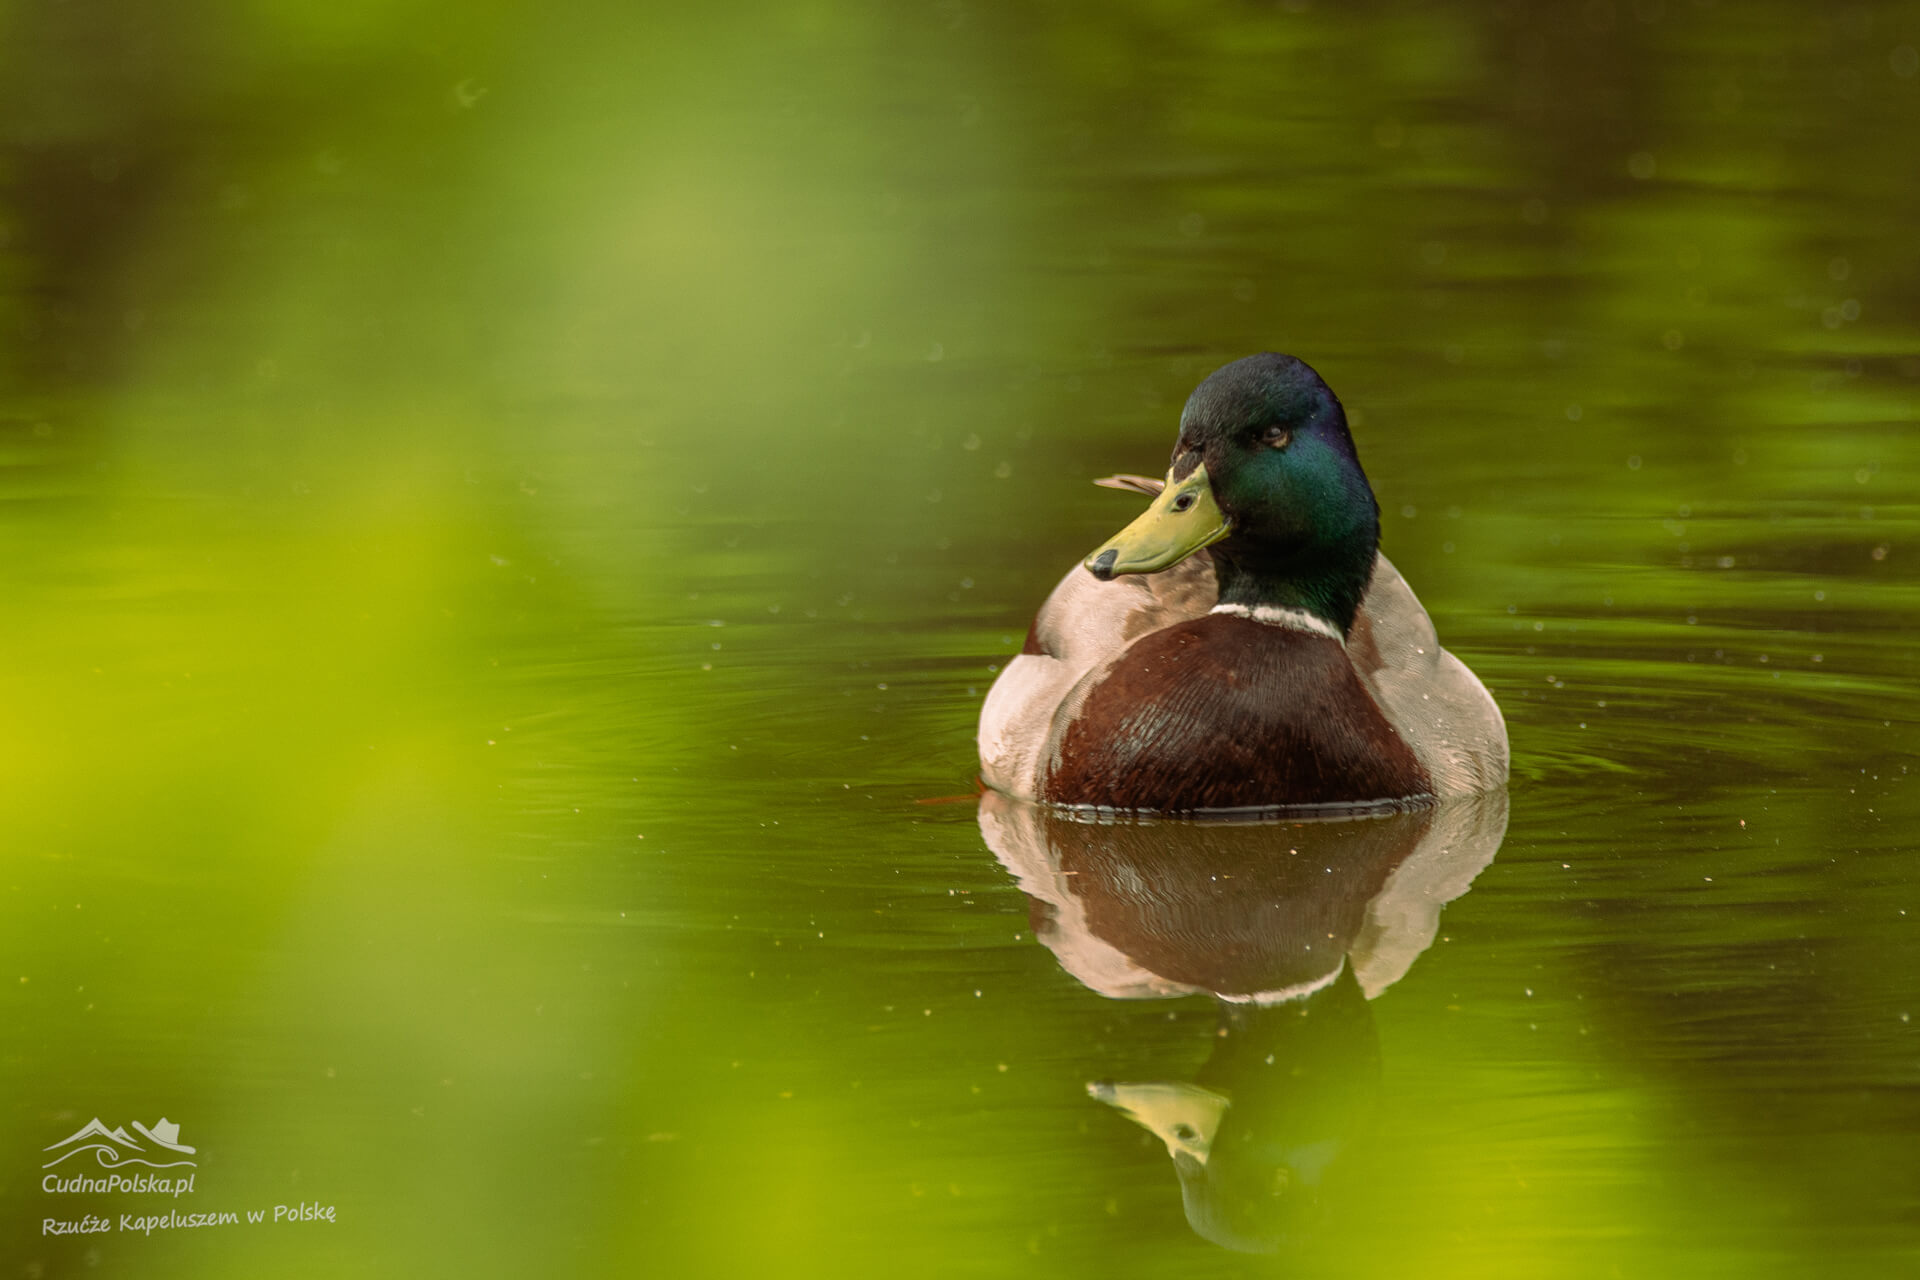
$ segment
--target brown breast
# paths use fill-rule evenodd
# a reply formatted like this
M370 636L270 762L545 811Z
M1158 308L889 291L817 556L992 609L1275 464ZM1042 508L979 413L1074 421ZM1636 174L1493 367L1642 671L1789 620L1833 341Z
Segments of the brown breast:
M1061 739L1060 754L1046 781L1046 799L1058 803L1168 812L1223 808L1379 801L1428 795L1431 785L1425 771L1368 694L1339 644L1330 638L1229 614L1212 614L1154 632L1132 645L1088 696Z

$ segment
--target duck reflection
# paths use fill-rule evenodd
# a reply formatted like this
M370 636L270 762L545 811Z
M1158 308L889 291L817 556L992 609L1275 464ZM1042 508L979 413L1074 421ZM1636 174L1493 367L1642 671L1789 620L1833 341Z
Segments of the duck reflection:
M1464 892L1497 851L1508 819L1505 793L1482 794L1403 813L1256 824L1102 821L987 794L979 810L983 836L1029 897L1034 933L1078 981L1110 999L1136 999L1208 994L1218 1002L1219 1022L1211 1056L1192 1081L1095 1082L1088 1092L1159 1136L1174 1162L1189 1223L1201 1236L1236 1250L1271 1252L1311 1208L1328 1169L1372 1122L1381 1070L1369 1001L1397 981L1435 938L1441 907Z

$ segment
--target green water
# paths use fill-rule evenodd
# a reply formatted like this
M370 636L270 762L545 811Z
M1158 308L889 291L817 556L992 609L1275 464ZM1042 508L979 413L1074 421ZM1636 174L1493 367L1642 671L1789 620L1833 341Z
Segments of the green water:
M988 1276L1883 1277L1920 1264L1920 857L1915 850L1920 409L1920 8L1641 0L1568 5L392 5L99 3L0 7L0 849L0 1259L19 1276ZM1515 772L1498 856L1464 867L1431 936L1396 932L1403 976L1368 991L1368 902L1420 832L1372 825L1241 834L1060 827L1056 867L1117 876L1099 919L1199 990L1308 972L1320 926L1354 955L1335 984L1277 1014L1192 995L1109 999L1055 956L1059 919L982 835L971 793L978 705L1051 583L1138 507L1088 478L1162 469L1184 395L1218 363L1263 348L1303 355L1344 398L1385 515L1384 546L1508 715ZM1218 1174L1246 1255L1192 1229L1168 1146L1087 1091L1103 1080L1232 1095L1219 1135L1269 1154ZM44 1192L44 1150L97 1116L109 1127L171 1119L197 1162L189 1195ZM226 1212L235 1225L122 1230L119 1215ZM1340 862L1324 890L1278 862L1292 848ZM1179 927L1146 918L1155 892L1187 896ZM272 1207L305 1203L333 1220L273 1222ZM1249 935L1249 901L1291 923ZM112 1231L44 1234L95 1213Z

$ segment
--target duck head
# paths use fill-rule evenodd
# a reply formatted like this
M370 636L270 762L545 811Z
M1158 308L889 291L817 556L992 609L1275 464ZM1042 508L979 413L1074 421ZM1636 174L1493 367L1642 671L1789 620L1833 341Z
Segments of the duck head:
M1341 1156L1372 1133L1378 1108L1381 1073L1378 1039L1368 1004L1352 972L1344 969L1332 985L1296 1002L1272 1006L1222 1004L1212 1054L1195 1081L1092 1082L1087 1091L1162 1139L1173 1161L1188 1222L1201 1237L1233 1250L1269 1254L1308 1235L1323 1209L1323 1195L1340 1176Z
M1121 574L1159 572L1211 546L1223 604L1301 609L1348 631L1370 578L1379 540L1378 505L1360 464L1341 403L1313 368L1289 354L1265 353L1234 361L1213 373L1192 393L1184 409L1165 488L1145 513L1086 559L1085 567L1103 581Z

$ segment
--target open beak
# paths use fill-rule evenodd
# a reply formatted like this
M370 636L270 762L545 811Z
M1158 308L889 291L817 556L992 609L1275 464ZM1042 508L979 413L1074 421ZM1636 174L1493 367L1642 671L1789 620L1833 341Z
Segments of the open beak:
M1148 510L1086 559L1085 566L1096 578L1107 581L1120 574L1153 573L1167 569L1201 549L1229 535L1230 522L1216 503L1205 466L1199 465L1183 480L1176 481L1170 472L1166 484Z

